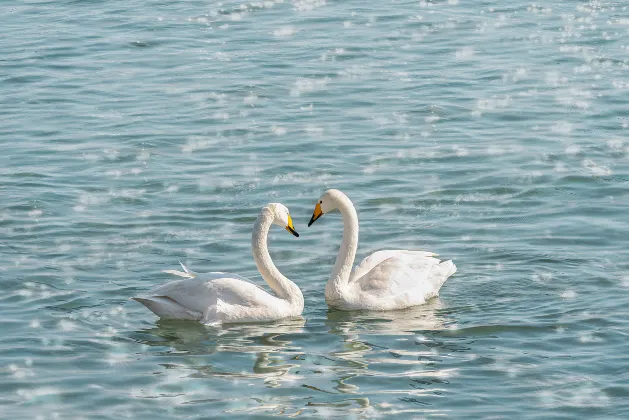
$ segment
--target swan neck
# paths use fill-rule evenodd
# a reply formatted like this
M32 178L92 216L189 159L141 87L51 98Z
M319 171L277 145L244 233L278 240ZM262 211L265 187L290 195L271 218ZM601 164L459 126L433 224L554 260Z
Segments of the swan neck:
M356 253L358 241L358 236L359 230L357 213L351 201L345 196L338 201L338 208L342 216L344 228L342 241L336 261L334 266L333 273L328 283L329 289L326 294L333 295L340 295L344 286L348 284Z
M262 277L276 295L279 298L287 300L292 304L299 305L303 305L303 296L298 286L281 274L273 262L269 253L267 245L267 239L269 230L273 222L273 215L269 208L265 207L256 221L252 235L252 252L256 266Z

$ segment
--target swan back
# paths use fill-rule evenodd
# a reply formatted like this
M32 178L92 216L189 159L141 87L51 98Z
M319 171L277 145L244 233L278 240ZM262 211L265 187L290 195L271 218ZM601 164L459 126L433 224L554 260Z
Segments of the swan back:
M416 305L424 304L427 300L438 295L440 289L450 275L456 273L456 267L452 261L439 261L433 253L421 251L393 250L386 250L377 252L364 259L352 272L346 295L348 299L348 308L375 309L383 310L400 309Z

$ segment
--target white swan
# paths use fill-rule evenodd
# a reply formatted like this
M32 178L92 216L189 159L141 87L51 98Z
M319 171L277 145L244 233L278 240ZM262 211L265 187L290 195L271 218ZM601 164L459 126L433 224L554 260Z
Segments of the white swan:
M456 267L451 260L443 262L433 257L438 255L430 252L401 250L385 250L376 252L366 258L352 271L358 240L358 220L356 211L350 199L339 190L332 189L325 192L318 200L308 226L310 226L324 214L336 209L340 210L344 225L343 240L331 276L326 285L325 298L329 306L343 310L395 310L423 304L430 298L438 295L439 290L448 277L456 272Z
M199 274L190 271L182 264L184 271L168 270L164 271L187 279L172 281L156 288L144 296L132 298L144 305L161 318L197 320L205 324L268 321L302 314L304 306L304 299L301 291L297 285L282 275L272 261L267 248L267 235L272 223L281 226L298 238L288 210L283 204L271 203L264 207L256 221L252 236L252 251L256 265L263 278L276 295L271 294L243 277L233 274L218 272Z

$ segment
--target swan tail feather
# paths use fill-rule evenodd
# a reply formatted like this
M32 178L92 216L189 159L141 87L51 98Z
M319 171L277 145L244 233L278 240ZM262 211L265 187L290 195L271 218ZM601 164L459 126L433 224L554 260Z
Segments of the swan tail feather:
M179 262L181 266L184 271L185 272L194 276L196 273L191 270L187 267L180 261Z
M202 318L202 314L196 311L187 308L167 296L152 296L150 297L134 297L132 299L142 304L154 313L161 318L170 319L198 320Z
M452 260L448 260L443 262L439 265L443 265L448 268L448 272L447 272L446 276L449 277L454 274L457 270L457 268L455 264L454 264Z
M442 261L438 266L440 270L441 276L439 276L440 283L439 285L439 289L445 282L445 281L457 271L457 267L456 266L451 259L446 261Z
M175 275L180 277L187 278L194 278L195 276L196 275L187 272L183 272L176 270L162 270L162 272Z

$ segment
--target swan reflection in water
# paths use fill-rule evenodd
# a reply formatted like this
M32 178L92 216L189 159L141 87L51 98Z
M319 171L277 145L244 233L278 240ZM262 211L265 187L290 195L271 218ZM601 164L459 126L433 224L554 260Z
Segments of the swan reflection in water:
M298 335L304 333L305 319L301 317L292 317L269 323L233 324L226 324L222 326L206 326L196 322L173 320L159 320L154 328L145 329L135 333L134 340L152 347L164 347L163 351L152 354L181 361L175 365L159 363L166 368L177 367L194 370L189 377L262 378L269 386L278 386L282 380L296 380L294 376L289 373L291 369L299 365L287 361L301 350L292 343ZM206 364L199 364L200 358Z
M295 415L300 413L337 415L341 412L359 415L394 414L407 409L417 414L424 400L442 391L453 372L443 363L449 339L439 334L457 327L438 297L424 305L399 311L369 312L317 311L309 316L308 323L301 317L281 320L273 323L225 325L221 327L210 327L187 321L158 321L155 327L136 331L131 338L153 348L145 359L151 372L158 373L160 380L138 397L157 398L180 398L182 403L193 403L202 399L218 406L219 411ZM387 384L384 388L377 384L382 381ZM268 388L275 388L278 393L271 393Z
M446 307L438 297L430 300L424 305L412 307L407 309L392 311L360 311L348 312L329 309L326 323L330 329L330 332L344 337L348 341L357 340L361 334L372 335L406 335L411 336L416 335L418 331L438 331L456 328L455 324L444 315L438 312Z
M317 386L310 387L321 392L321 400L311 404L331 409L345 407L357 414L366 415L374 414L373 410L390 414L398 413L400 401L412 401L421 406L423 397L438 394L448 378L454 374L454 369L442 368L444 341L438 337L444 331L457 328L456 323L448 316L443 303L439 298L435 298L423 305L397 311L372 311L350 312L329 310L325 322L329 332L340 337L340 349L327 353L327 367L330 372L317 379L310 375L308 381L315 379ZM380 389L375 397L363 384L373 384L383 380L389 384L386 390ZM349 398L338 394L354 394ZM388 407L383 412L382 407Z

